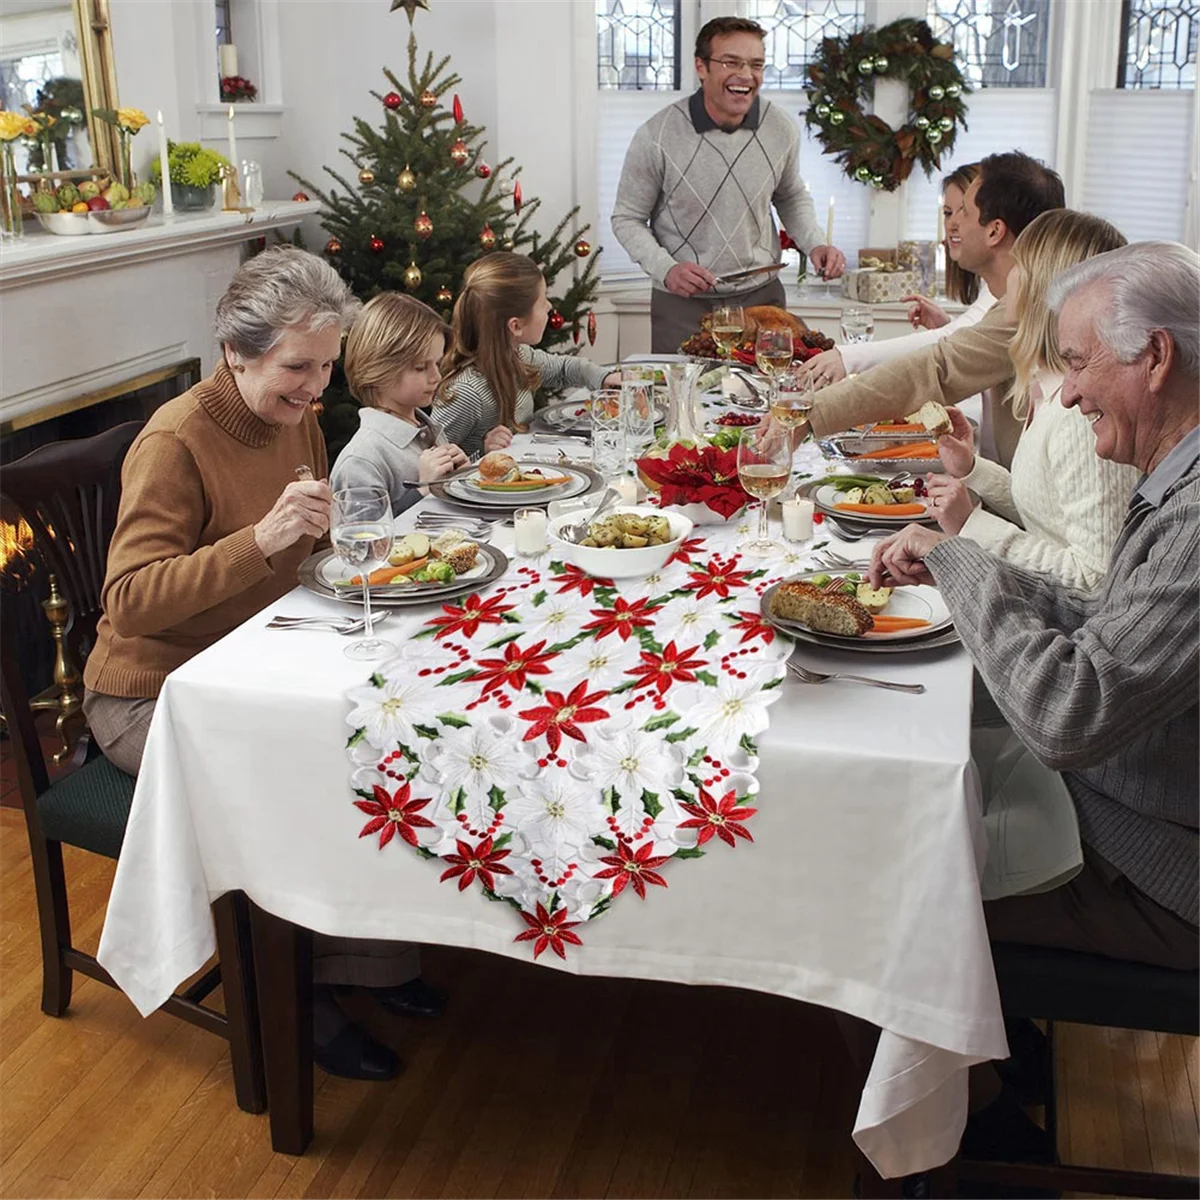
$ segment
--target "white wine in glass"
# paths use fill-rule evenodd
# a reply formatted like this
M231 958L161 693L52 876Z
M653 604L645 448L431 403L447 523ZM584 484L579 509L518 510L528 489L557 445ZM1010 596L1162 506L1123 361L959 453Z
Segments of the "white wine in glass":
M711 318L711 329L713 338L724 357L729 358L732 352L741 342L744 335L745 321L743 309L739 306L722 306L713 310Z
M814 394L811 377L804 369L787 371L775 379L775 389L770 408L771 417L792 432L793 448L811 434L809 415L814 403Z
M396 651L391 642L374 637L370 600L369 575L386 563L393 544L392 517L389 493L385 488L363 486L347 488L334 493L331 515L331 540L335 551L350 575L360 575L362 579L364 611L364 639L348 644L344 653L352 659L369 661L384 657Z
M756 364L761 372L771 377L784 372L790 367L793 355L793 344L790 329L759 329L756 336L755 347Z
M766 557L780 549L768 536L767 511L768 501L784 489L791 473L792 457L791 440L787 430L774 422L766 421L757 426L744 430L739 439L738 452L738 477L743 489L760 502L757 538L744 546L744 552L751 556Z

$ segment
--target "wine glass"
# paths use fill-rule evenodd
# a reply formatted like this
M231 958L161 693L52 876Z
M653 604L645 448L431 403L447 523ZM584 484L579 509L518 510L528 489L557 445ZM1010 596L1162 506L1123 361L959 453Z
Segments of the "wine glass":
M621 419L621 391L618 387L593 391L590 396L592 465L607 480L621 473L626 465L626 441Z
M744 430L739 438L737 464L739 481L746 492L760 501L757 538L745 545L743 552L754 557L767 557L780 549L768 536L767 513L768 501L783 490L791 474L792 454L790 434L786 427L768 419L758 425Z
M356 660L371 661L393 653L396 648L391 642L374 637L370 602L369 575L386 563L393 544L391 503L388 491L382 487L363 486L343 489L334 493L331 514L331 538L334 549L350 574L362 576L364 615L364 638L345 647L346 656Z
M714 309L711 316L711 329L713 338L725 359L732 357L732 352L741 342L744 336L745 324L744 312L742 306L721 306Z
M775 391L775 376L787 370L791 365L793 353L793 342L790 330L784 329L758 328L755 341L755 353L757 368L771 380L771 394L773 399Z
M847 305L842 307L840 324L843 343L860 343L872 341L874 333L874 317L872 308L865 305Z
M814 403L814 390L811 375L801 368L780 373L775 380L776 386L770 409L772 418L792 432L794 449L811 434L809 415Z

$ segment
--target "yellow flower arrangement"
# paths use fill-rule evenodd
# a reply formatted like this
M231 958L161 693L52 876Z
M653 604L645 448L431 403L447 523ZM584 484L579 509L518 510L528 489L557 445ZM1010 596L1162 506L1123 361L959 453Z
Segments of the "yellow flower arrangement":
M130 107L125 107L116 109L116 125L132 134L136 135L139 130L149 124L149 118L142 110Z
M34 137L37 133L37 128L34 122L27 114L16 112L0 110L0 140L10 142L21 136Z

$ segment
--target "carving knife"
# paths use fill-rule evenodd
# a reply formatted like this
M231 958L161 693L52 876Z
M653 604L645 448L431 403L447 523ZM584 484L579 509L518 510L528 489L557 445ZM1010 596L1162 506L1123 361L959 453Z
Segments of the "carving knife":
M773 272L783 269L786 264L781 261L773 264L716 277L716 284L725 284L754 276Z

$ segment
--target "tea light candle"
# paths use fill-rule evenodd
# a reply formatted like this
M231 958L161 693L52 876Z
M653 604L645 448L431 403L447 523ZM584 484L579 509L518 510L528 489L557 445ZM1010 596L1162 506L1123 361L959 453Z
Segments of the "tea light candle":
M547 514L543 508L535 509L518 509L514 515L514 544L517 554L529 556L540 554L546 547Z
M637 503L637 480L631 476L623 476L615 480L611 485L613 489L617 494L622 504L633 505Z
M782 519L784 535L787 540L798 542L809 540L813 535L813 524L814 506L812 501L805 499L792 499L781 502Z

